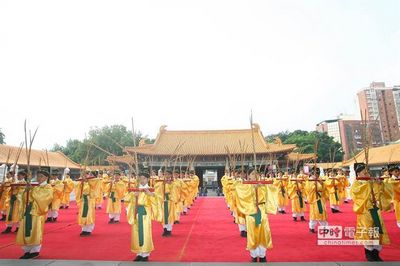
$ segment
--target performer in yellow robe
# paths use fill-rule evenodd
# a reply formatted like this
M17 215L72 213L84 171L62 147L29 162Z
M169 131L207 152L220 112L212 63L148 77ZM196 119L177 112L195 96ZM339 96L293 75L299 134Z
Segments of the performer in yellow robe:
M3 234L7 234L12 232L12 228L15 227L15 231L13 232L17 232L19 227L20 216L19 209L21 205L22 196L24 192L25 188L24 186L14 186L12 185L17 185L26 184L25 178L27 177L27 172L24 170L20 170L17 175L17 179L16 181L11 183L10 194L10 202L7 209L6 225L6 229L1 233Z
M139 174L139 184L138 189L141 191L129 192L128 221L131 226L131 251L137 255L134 261L148 261L150 255L154 248L152 237L152 217L156 216L155 212L157 212L157 201L154 193L149 191L150 188L148 184L150 176L146 171Z
M277 179L274 179L274 185L277 186L278 190L279 190L278 197L277 202L278 200L278 212L282 214L285 214L286 212L286 208L288 204L288 194L287 190L288 182L288 176L286 175L284 176L282 172L278 172L278 174Z
M175 220L175 203L177 200L177 192L174 185L174 181L172 179L172 170L166 170L162 179L155 183L155 193L159 202L159 213L162 213L162 222L164 230L162 236L164 237L168 237L172 235L173 224Z
M59 214L59 210L61 205L61 201L63 196L64 186L64 184L62 180L58 179L58 170L53 170L53 171L49 180L49 183L52 187L54 192L52 201L46 222L56 222Z
M315 228L318 222L322 226L328 226L326 208L326 201L328 197L328 191L326 186L323 181L320 177L320 172L319 168L310 170L311 175L306 182L305 186L305 190L310 209L309 212L310 217L309 218L309 228L310 232L315 233Z
M329 196L329 200L332 213L341 213L340 208L341 202L340 191L345 190L343 189L343 185L342 183L336 175L334 171L334 170L331 169L328 173L328 177L326 180L326 186L328 190Z
M26 191L23 193L20 208L19 210L21 219L18 233L16 239L16 244L21 246L25 253L20 259L30 259L38 257L41 249L44 231L44 224L49 207L53 197L53 188L46 182L49 177L49 173L44 170L39 170L37 176L38 186L33 186L29 188L29 199Z
M175 203L175 215L174 224L179 224L180 222L180 214L183 212L184 208L184 200L185 200L182 193L182 188L185 182L185 173L183 172L181 172L185 170L180 169L179 174L178 172L174 178L174 185L176 189L177 196L177 200Z
M7 210L9 206L10 200L10 196L11 184L13 179L12 174L15 174L13 173L7 172L5 178L4 176L4 180L0 186L1 186L0 191L0 212L1 216L0 221L5 221L7 216Z
M339 185L339 196L340 200L344 202L344 203L348 203L350 199L350 193L349 195L350 186L350 182L348 177L347 177L342 169L338 169L337 174L337 176L336 176L339 181L341 185L340 187Z
M400 229L400 170L399 166L400 165L392 164L388 166L389 171L389 175L392 177L388 180L392 184L393 192L393 203L396 217L397 225Z
M238 200L237 204L238 210L246 216L247 236L247 251L249 249L252 262L266 262L266 250L272 248L272 241L267 214L276 214L277 210L277 202L276 202L278 190L276 186L270 185L237 184L235 187L238 195ZM257 174L254 170L250 171L249 180L253 181L257 179Z
M181 181L183 181L181 184L181 198L183 201L182 211L183 215L187 215L188 211L188 208L190 205L191 198L190 200L191 195L190 188L190 184L189 184L191 181L189 177L188 176L184 176L186 177Z
M231 204L231 208L232 214L234 218L234 222L238 225L239 233L240 231L240 236L244 238L247 237L246 216L245 214L241 213L239 208L238 207L239 197L236 188L236 186L241 184L243 180L242 178L238 177L231 180L232 183L233 181L232 188L233 188L230 193L232 194L231 198L232 198Z
M306 209L306 205L304 200L305 198L305 189L304 191L305 184L305 180L299 175L298 177L295 172L294 174L293 172L289 181L288 186L288 195L291 201L292 215L293 221L295 221L296 222L298 218L300 218L302 222L306 222L304 213Z
M69 208L70 200L70 196L72 192L74 189L74 182L71 178L69 174L70 173L70 169L69 168L65 168L64 170L63 181L64 187L61 201L61 205L60 208L63 209L67 209Z
M98 190L97 195L95 201L95 209L102 209L103 202L105 197L105 193L107 184L110 180L110 178L107 173L104 173L101 169L100 171L96 170L95 172L98 172L98 176L97 176L101 181L101 186L100 184L97 188Z
M109 215L109 224L119 223L120 219L121 209L121 202L125 195L127 187L125 181L121 179L120 171L116 170L114 173L114 178L109 179L111 180L106 184L105 190L107 199L107 207L106 211Z
M96 199L100 191L99 188L101 185L102 179L97 177L99 172L93 171L88 174L84 173L81 178L81 179L76 182L75 190L76 198L76 202L79 209L78 216L78 223L82 228L80 236L84 237L90 235L94 229L95 223L95 207Z
M390 240L381 215L381 211L385 211L390 210L390 202L392 198L392 193L390 184L377 180L355 180L352 185L351 190L351 195L354 203L353 210L357 216L357 225L355 235L356 240L368 241L364 244L366 260L370 261L382 261L379 255L383 245L390 244ZM367 166L363 163L356 163L354 167L357 177L369 177ZM375 243L367 243L369 242L377 242Z

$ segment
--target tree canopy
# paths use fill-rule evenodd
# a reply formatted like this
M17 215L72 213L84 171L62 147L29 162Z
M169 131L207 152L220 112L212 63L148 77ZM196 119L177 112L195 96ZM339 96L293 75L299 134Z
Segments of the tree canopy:
M0 127L0 144L5 144L5 135L2 131Z
M343 157L343 152L341 144L337 142L325 132L323 133L315 131L310 131L297 130L292 132L287 131L276 134L273 134L266 137L266 140L270 142L278 137L285 144L296 144L299 149L299 153L314 153L314 149L315 143L317 139L319 140L318 155L318 162L334 162L342 161Z
M87 165L106 165L109 163L105 160L109 154L94 146L92 143L110 153L119 156L124 154L122 148L126 146L134 146L133 137L132 132L127 130L126 126L120 125L113 125L111 126L107 126L100 128L97 127L90 130L87 136L83 141L75 139L71 139L67 141L65 147L59 144L55 144L52 149L52 151L61 151L67 156L75 162ZM155 140L148 139L139 132L135 134L136 145L140 140L145 139L147 143L151 143Z

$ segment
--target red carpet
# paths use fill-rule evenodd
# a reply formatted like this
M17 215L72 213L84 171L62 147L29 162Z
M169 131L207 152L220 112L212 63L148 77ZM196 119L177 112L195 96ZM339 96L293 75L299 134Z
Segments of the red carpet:
M151 256L151 261L218 262L249 262L249 254L245 249L247 240L240 238L237 226L233 222L223 198L199 198L187 216L182 216L180 224L174 226L172 238L161 238L162 228L158 223L153 223L153 237L155 249ZM76 223L76 209L74 204L69 210L60 210L59 222L52 224L46 224L45 229L44 243L40 259L102 260L121 261L133 259L134 255L130 251L130 228L123 215L121 224L107 224L108 218L104 210L97 211L97 221L95 230L91 238L79 238L80 228ZM269 215L272 233L274 248L268 252L268 260L277 262L300 261L364 261L363 248L359 246L330 246L316 246L316 235L308 232L308 223L293 222L290 214L282 215ZM394 213L387 213L383 216L392 242L391 246L385 246L380 256L387 261L393 261L400 260L400 230L395 223ZM0 258L7 259L18 258L22 253L21 249L14 244L15 234L9 235L0 235ZM355 226L355 216L351 210L351 204L342 205L343 214L329 214L328 220L331 225ZM0 222L1 231L5 227L4 222Z

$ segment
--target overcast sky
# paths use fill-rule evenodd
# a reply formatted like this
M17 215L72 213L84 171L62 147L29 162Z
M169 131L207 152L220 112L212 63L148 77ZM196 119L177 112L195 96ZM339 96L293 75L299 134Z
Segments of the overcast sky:
M103 1L97 0L37 1L0 0L0 127L5 134L7 144L16 145L23 139L23 121L27 117L30 128L40 125L35 148L50 148L56 143L64 144L69 137L82 139L90 127L117 124L129 126L132 115L139 130L153 138L161 125L166 124L169 129L215 129L248 128L250 109L265 134L297 129L313 130L317 122L332 118L341 113L358 113L356 105L356 92L374 81L384 81L388 85L400 84L400 1L320 1L248 1L204 1L166 1Z

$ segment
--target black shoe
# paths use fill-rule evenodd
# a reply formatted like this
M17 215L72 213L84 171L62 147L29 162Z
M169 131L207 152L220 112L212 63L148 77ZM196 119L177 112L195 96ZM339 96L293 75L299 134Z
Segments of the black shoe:
M69 207L70 206L66 206L65 209L68 209Z
M116 224L120 222L119 220L114 220L114 224Z
M347 200L345 200L344 203L348 204L350 202Z
M115 223L114 222L114 218L111 218L108 223L111 224Z
M46 223L53 221L52 220L52 218L50 217L48 217L45 222Z
M138 256L132 261L142 261L143 259L143 257L142 256Z
M56 222L57 220L57 218L52 218L52 222Z
M184 210L183 215L187 215L187 211L186 213Z
M140 261L146 262L150 259L149 258L148 256L146 257L142 257L142 260Z
M60 209L64 209L64 206L60 206Z
M260 256L259 261L260 262L267 262L267 261L266 257L261 258Z
M19 227L16 227L15 231L13 232L16 233L17 233L19 229Z
M162 235L164 237L166 237L168 233L166 232L168 232L166 228L165 227Z
M297 222L297 217L293 217L293 221L296 222Z
M7 234L11 233L12 229L12 227L8 227L2 232L0 233L3 234Z
M38 257L39 256L39 252L33 252L35 253L31 253L29 254L27 259L33 259Z
M90 236L91 234L91 232L82 231L80 235L82 237Z
M166 237L167 236L168 237L172 236L172 231L167 231Z
M28 259L28 258L30 254L29 252L26 252L24 255L19 258L20 259Z
M174 224L179 224L180 222L179 221L175 221Z
M256 258L251 257L251 262L258 262L257 258L258 260L257 256Z
M375 249L373 250L372 251L372 255L374 259L374 261L383 261L380 257L379 255L379 251Z
M314 229L310 229L308 230L312 233L315 233L315 230Z
M1 219L0 220L1 221L5 221L6 219L6 215L3 214Z
M304 216L301 216L301 221L306 222L306 218L305 220Z
M247 238L247 232L245 231L240 231L240 236L245 238L246 236Z
M367 249L365 249L365 254L367 261L376 261L374 257L373 252Z
M286 211L284 210L281 211L282 214L286 214ZM260 259L261 259L261 258L260 257Z

